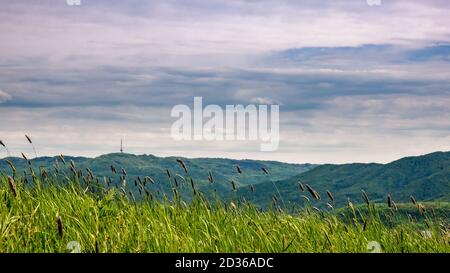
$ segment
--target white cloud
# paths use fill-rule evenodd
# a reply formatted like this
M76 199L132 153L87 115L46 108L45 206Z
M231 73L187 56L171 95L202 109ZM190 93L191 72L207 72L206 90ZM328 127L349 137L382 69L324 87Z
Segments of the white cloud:
M12 99L12 96L9 94L1 90L0 91L0 103L3 103L7 101Z
M252 98L251 101L256 104L267 105L275 104L275 101L272 99L268 97L254 97L256 98Z

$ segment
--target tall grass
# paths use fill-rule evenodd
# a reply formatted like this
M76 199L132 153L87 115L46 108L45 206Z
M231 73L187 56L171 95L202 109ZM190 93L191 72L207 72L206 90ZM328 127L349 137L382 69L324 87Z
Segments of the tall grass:
M352 206L339 213L324 212L307 205L300 213L289 214L277 209L263 211L245 202L225 202L218 199L212 201L197 193L189 203L176 195L172 198L151 198L151 194L144 195L141 201L137 201L122 188L114 188L98 182L89 171L85 177L73 164L71 172L53 176L33 173L30 182L24 177L9 177L5 174L0 175L0 252L68 252L68 242L78 241L82 252L368 252L368 242L375 241L380 244L383 252L450 252L448 225L436 218L428 218L425 236L424 227L412 221L396 221L396 211L392 208L379 209L381 205L371 204L366 194L367 204L364 209ZM313 197L317 198L315 190L307 186Z

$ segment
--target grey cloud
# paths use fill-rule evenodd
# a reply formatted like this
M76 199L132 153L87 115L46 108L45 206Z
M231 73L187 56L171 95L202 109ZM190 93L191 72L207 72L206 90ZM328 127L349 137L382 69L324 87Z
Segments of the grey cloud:
M253 103L255 98L269 98L283 105L286 110L314 109L323 107L324 103L337 97L372 95L399 95L403 94L427 96L442 96L450 93L450 81L418 78L414 75L396 76L382 73L343 71L336 73L332 71L308 70L292 71L288 69L254 69L250 68L206 69L191 68L181 69L157 67L130 67L126 69L110 67L103 68L98 68L73 71L57 70L50 70L30 68L9 74L3 78L0 74L0 79L16 98L6 104L10 106L32 107L71 106L92 106L99 105L108 106L125 105L148 106L163 106L168 107L180 103L190 103L193 96L203 96L208 103L224 104ZM242 96L242 90L251 90L252 93Z

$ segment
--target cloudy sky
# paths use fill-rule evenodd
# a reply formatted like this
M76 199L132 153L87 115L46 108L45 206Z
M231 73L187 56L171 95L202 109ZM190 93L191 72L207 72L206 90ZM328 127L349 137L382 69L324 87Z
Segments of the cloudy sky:
M8 1L0 0L0 138L14 155L33 153L23 134L33 137L39 155L69 154L90 156L119 151L120 137L124 137L125 151L138 154L175 155L194 157L220 157L270 159L291 162L333 163L354 162L388 162L407 155L417 155L440 150L450 150L450 3L446 0L382 0L380 6L371 6L364 0L301 1L296 0L185 0L138 1L82 0L80 6L68 6L65 0ZM178 103L192 105L194 96L202 96L205 104L249 104L262 101L280 104L280 146L276 152L259 152L260 143L255 141L225 142L191 141L174 142L170 136L170 128L174 120L170 115L171 108ZM3 148L0 157L8 156Z

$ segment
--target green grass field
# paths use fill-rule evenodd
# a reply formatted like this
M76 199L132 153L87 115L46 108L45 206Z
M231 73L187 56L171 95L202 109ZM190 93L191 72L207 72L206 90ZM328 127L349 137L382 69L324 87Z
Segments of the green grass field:
M179 199L173 200L144 197L141 201L135 201L121 189L97 187L95 183L83 186L76 178L64 185L53 183L51 178L42 179L35 177L33 182L27 182L23 179L8 180L7 175L1 175L0 180L0 252L69 252L68 243L72 241L80 242L81 252L267 252L368 252L368 243L374 241L379 243L383 252L450 252L448 222L427 212L407 221L400 211L371 204L363 209L359 207L343 209L338 213L328 212L320 212L308 205L301 213L289 214L280 210L262 211L248 204L236 202L207 201L198 193L193 202L186 203Z

